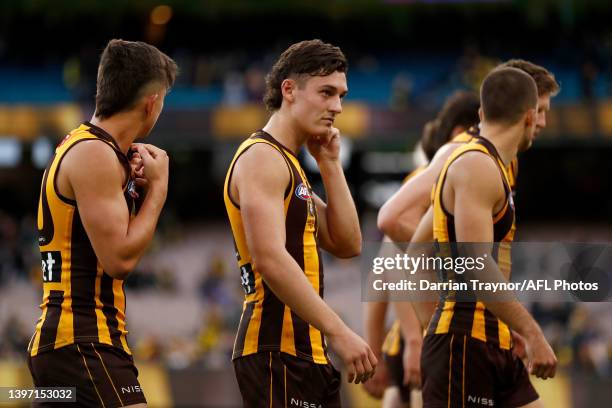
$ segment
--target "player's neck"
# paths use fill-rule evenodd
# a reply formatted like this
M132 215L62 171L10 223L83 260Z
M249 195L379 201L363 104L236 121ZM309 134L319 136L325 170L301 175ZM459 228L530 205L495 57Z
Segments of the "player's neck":
M138 126L134 126L135 120L129 116L129 113L124 114L120 113L106 119L101 120L95 117L95 115L91 117L90 123L102 129L112 136L115 141L118 145L121 151L126 155L132 143L139 137L140 129Z
M272 115L267 123L264 127L263 130L273 136L276 140L296 154L307 140L308 136L299 132L298 128L290 116L278 111Z
M495 124L487 123L483 121L480 126L481 130L480 134L494 145L500 157L506 166L508 165L517 155L520 136L517 134L519 130L515 126L511 127Z

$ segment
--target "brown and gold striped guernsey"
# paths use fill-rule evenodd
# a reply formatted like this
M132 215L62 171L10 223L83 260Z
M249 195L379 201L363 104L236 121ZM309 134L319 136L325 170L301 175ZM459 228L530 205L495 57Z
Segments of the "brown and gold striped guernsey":
M385 338L382 351L389 355L396 355L389 350L394 350L396 353L399 348L399 342L402 335L399 329L399 320L395 320L392 327ZM449 142L454 143L461 143L466 144L476 140L479 136L479 130L478 126L471 126L468 130L457 135ZM515 191L515 187L518 169L518 159L515 157L507 168L507 173L510 187L514 195ZM424 165L417 168L406 176L402 182L405 183L423 171L428 165ZM436 190L432 189L432 195Z
M240 145L227 172L224 189L224 200L232 230L245 298L243 305L243 310L234 346L233 359L260 352L280 351L319 364L328 364L328 359L324 339L321 332L303 320L277 298L264 281L248 250L239 206L231 198L229 192L230 183L235 163L246 150L256 143L265 143L276 149L286 162L290 175L290 180L285 193L284 203L286 236L286 249L299 265L316 292L323 298L323 268L317 236L318 227L316 210L311 187L294 153L282 145L266 132L258 131Z
M131 355L126 336L125 311L126 305L123 281L114 279L104 272L84 229L75 201L62 196L57 189L57 173L60 165L67 152L76 144L88 140L96 140L111 146L125 169L127 175L131 175L129 162L112 137L102 129L87 122L70 132L58 146L43 176L39 203L38 218L39 245L42 261L43 301L41 305L42 315L38 321L28 349L31 356L75 343L101 343L116 347ZM126 176L124 192L129 211L133 212L134 205L132 180Z
M442 191L449 166L459 157L467 152L478 151L491 156L498 165L504 186L506 200L502 210L493 216L494 238L493 256L503 274L509 279L511 269L510 244L513 239L515 230L514 207L508 173L494 146L486 138L478 137L472 141L456 149L450 156L442 170L435 187L433 198L434 222L434 239L440 243L456 242L453 216L446 211L442 202ZM428 328L427 335L442 334L448 333L464 335L497 345L503 349L511 349L511 337L509 327L487 310L482 302L455 302L451 292L447 292L441 298L437 306ZM457 282L462 279L451 271L446 278Z

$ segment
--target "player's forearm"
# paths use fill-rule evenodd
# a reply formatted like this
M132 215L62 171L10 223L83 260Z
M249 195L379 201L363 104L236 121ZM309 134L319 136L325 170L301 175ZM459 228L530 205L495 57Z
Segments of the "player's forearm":
M393 242L400 243L406 243L410 242L418 224L418 223L408 217L404 216L401 214L396 218L395 222L387 221L379 223L379 227Z
M409 242L416 228L416 225L412 225L412 222L405 217L402 217L405 206L402 202L402 189L396 193L380 208L377 219L377 227L394 242Z
M486 308L494 315L505 323L512 329L527 339L533 339L534 337L543 335L540 327L523 305L517 301L507 301L505 302L484 302Z
M326 214L327 230L337 252L333 255L350 257L358 255L361 251L362 240L358 216L355 205L345 178L345 176L339 160L332 161L322 161L318 163L325 189L327 201Z
M365 338L368 343L377 357L381 356L382 347L385 337L385 321L388 304L387 302L366 302L364 323L365 329Z
M406 343L413 344L420 344L422 341L422 330L420 322L415 312L411 303L403 301L402 302L398 301L393 303L399 320L402 334Z
M282 253L270 254L266 256L255 258L255 262L264 280L278 299L309 324L320 330L324 334L329 334L346 326L339 317L323 300L308 281L304 273L299 267L295 260L284 250Z
M126 236L124 242L119 243L116 252L118 259L116 272L114 277L118 279L125 279L131 271L133 271L142 256L152 241L156 228L166 197L165 189L152 186L147 193L139 212L129 222Z

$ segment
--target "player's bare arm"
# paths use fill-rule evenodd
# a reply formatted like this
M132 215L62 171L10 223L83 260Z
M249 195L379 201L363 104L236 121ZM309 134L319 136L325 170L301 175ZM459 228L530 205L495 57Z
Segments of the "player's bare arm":
M230 190L233 197L240 206L247 243L254 261L267 284L278 298L304 320L318 329L328 338L330 345L340 356L348 368L349 380L357 383L365 381L371 376L376 366L377 360L367 343L349 329L329 306L317 294L298 265L285 248L284 194L290 179L289 171L283 157L272 147L265 144L256 144L246 151L235 164ZM255 178L249 177L256 172L259 176Z
M310 152L317 162L324 185L328 203L323 202L317 195L314 199L319 219L319 230L318 235L321 247L338 257L347 258L359 255L361 251L362 239L357 212L345 178L339 157L340 151L340 135L338 129L331 127L327 138L310 138L307 143Z
M436 181L439 174L449 156L461 144L455 143L447 143L438 150L428 165L423 171L411 178L383 205L379 211L377 220L379 229L395 242L409 242L414 234L420 221L430 204L431 200L431 190Z
M373 351L376 357L380 362L382 358L382 348L386 334L385 329L385 323L387 311L387 302L380 301L378 302L369 302L365 304L364 319L364 323L365 339ZM365 390L372 396L378 399L382 398L385 390L389 385L389 375L386 363L382 362L377 367L376 372L372 378L364 384Z
M82 222L96 254L107 274L116 279L125 279L134 268L152 240L157 222L166 198L168 179L168 157L164 151L151 145L139 145L138 150L144 164L144 176L148 181L148 191L138 214L130 220L130 213L123 195L123 187L127 176L114 151L107 144L97 141L86 141L75 145L65 157L60 168L58 176L58 188L61 194L71 199L75 199Z
M493 224L492 215L500 210L505 198L505 194L499 170L491 158L477 152L469 152L455 161L449 169L443 193L443 200L446 207L454 214L457 242L474 242L493 243ZM528 361L528 368L531 374L544 378L554 377L557 361L553 351L543 335L541 329L526 309L517 301L505 301L503 302L485 302L485 306L496 316L525 338ZM491 275L495 270L501 275L494 262L488 262L487 269ZM478 173L478 177L472 176Z
M404 316L404 310L410 307L412 311L406 313L414 313L417 319L416 323L413 319L407 318L403 322L400 318L400 324L402 329L402 333L405 337L409 332L421 334L427 326L436 306L436 302L422 299L418 299L411 302L395 302L396 313L400 316ZM421 244L433 242L433 208L430 206L421 219L415 232L410 242L412 244ZM414 256L422 256L424 245L408 246L407 253L410 254L415 250Z

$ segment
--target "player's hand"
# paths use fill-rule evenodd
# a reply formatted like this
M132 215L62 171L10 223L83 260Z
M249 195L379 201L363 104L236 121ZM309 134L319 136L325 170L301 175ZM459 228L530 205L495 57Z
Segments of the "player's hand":
M327 334L330 345L340 357L346 366L348 374L348 383L353 382L357 384L367 381L370 377L374 375L377 364L377 359L368 344L359 336L345 326L336 333Z
M144 163L140 154L136 151L132 154L132 155L129 161L132 172L134 177L137 178L143 178L144 176Z
M309 137L307 141L307 147L310 153L315 159L317 162L326 161L335 161L339 160L340 154L340 133L338 129L334 127L330 127L327 134L323 136L318 135Z
M407 386L411 389L421 389L421 376L420 365L422 341L416 341L410 342L406 341L405 343L402 362L404 371L403 384Z
M545 379L554 377L557 365L557 361L554 352L542 333L540 332L537 334L525 339L525 349L527 357L527 368L529 373L534 375L539 378Z
M149 185L149 186L156 185L165 189L167 189L169 170L169 157L165 151L155 146L148 144L134 143L131 148L137 151L134 155L138 154L142 161L142 178L146 179Z
M362 384L366 392L371 396L377 399L381 399L383 395L385 390L389 385L389 375L387 366L383 360L377 366L374 375L366 382ZM377 359L381 359L378 356Z

